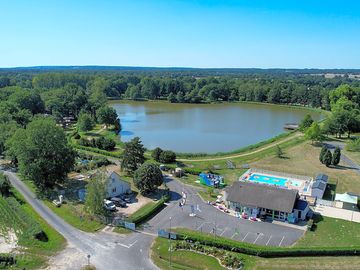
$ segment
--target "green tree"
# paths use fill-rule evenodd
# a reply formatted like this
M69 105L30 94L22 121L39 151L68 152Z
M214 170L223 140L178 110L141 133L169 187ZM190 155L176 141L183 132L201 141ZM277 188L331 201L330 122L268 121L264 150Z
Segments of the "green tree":
M160 162L160 156L163 151L161 148L157 147L152 151L152 154L151 154L154 159L159 162Z
M305 134L305 138L312 141L312 145L314 141L322 141L323 139L322 131L316 121L306 130Z
M167 150L166 150L162 152L161 153L159 157L159 161L163 163L172 163L176 161L176 155L173 151Z
M332 156L332 165L338 165L340 161L341 157L341 151L339 147L336 147Z
M311 116L310 114L307 114L304 118L300 124L300 130L304 131L311 126L314 121Z
M323 163L323 159L325 154L327 151L327 150L326 146L323 146L320 152L319 159L320 162Z
M175 94L171 92L168 96L168 98L167 98L170 103L175 103L177 100Z
M113 125L116 123L117 119L117 114L115 109L111 107L107 106L102 106L104 107L99 108L96 112L97 119L99 123L107 125Z
M322 163L328 167L332 164L332 155L330 151L331 150L327 150L323 157L323 161Z
M139 137L134 137L131 141L124 144L124 148L123 157L121 164L122 169L125 169L127 172L132 173L139 168L140 165L144 163L145 159L144 155L145 151L145 149Z
M86 113L80 113L79 118L78 116L77 126L80 131L87 131L92 130L94 126L94 122L90 114Z
M75 157L75 153L68 144L65 133L62 128L58 127L54 121L50 118L42 117L37 117L24 129L18 129L12 137L7 142L7 147L9 154L17 159L19 164L20 172L34 182L37 187L41 190L53 187L55 183L61 183L66 178L67 174L73 167Z
M142 194L150 192L156 190L163 182L163 176L161 171L157 165L152 163L144 163L140 168L135 171L134 176L134 184L139 190Z
M104 200L106 197L106 191L105 187L106 179L107 178L105 173L103 172L98 172L93 176L89 182L86 187L85 208L86 212L92 215L103 215L106 213L106 209L104 207Z
M6 197L10 195L10 193L11 185L9 180L7 176L2 172L0 172L0 195Z

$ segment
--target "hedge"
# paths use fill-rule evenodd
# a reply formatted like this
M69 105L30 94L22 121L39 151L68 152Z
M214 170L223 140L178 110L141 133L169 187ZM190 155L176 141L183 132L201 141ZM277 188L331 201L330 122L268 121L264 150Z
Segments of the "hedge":
M356 247L303 247L299 248L295 247L288 248L280 247L260 246L248 243L241 242L221 237L214 238L214 235L200 233L185 229L176 229L177 236L179 240L190 240L201 244L215 247L230 251L267 258L276 257L295 257L318 256L360 256L360 246Z
M170 196L167 195L165 196L155 203L146 208L145 211L140 208L138 211L131 215L128 219L128 221L138 224L145 221L146 220L151 216L159 211L163 206L165 202L169 201L170 197Z
M102 155L107 156L118 158L122 158L122 155L123 154L110 152L96 148L89 147L83 146L76 144L72 144L73 147L79 149L80 149L91 152L97 153Z

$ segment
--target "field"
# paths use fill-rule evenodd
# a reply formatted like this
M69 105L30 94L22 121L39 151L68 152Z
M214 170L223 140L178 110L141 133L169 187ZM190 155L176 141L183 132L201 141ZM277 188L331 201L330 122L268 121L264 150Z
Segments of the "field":
M240 256L243 258L245 266L244 270L275 270L279 269L290 270L326 270L330 269L353 270L357 270L360 263L360 256L344 257L302 257L280 258L262 258L241 254ZM174 269L185 270L196 269L201 270L224 269L215 258L208 256L187 251L173 251L171 255L172 267L169 266L169 243L167 239L157 238L154 242L152 248L151 257L155 264L162 269L167 270Z
M7 199L0 197L0 213L1 217L0 222L0 234L11 228L14 230L17 237L19 246L17 249L19 253L17 256L17 262L13 269L37 269L45 264L49 257L53 255L65 247L65 239L45 222L33 209L31 206L26 203L19 193L13 191L14 196L12 196ZM35 234L40 240L34 237Z

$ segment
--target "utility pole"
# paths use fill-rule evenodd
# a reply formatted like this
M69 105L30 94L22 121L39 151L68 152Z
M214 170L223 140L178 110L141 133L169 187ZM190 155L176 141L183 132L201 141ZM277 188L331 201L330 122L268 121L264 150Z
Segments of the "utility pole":
M170 231L169 234L169 267L171 270L171 254L172 250L171 241L171 219L173 218L169 217L170 228L169 231Z

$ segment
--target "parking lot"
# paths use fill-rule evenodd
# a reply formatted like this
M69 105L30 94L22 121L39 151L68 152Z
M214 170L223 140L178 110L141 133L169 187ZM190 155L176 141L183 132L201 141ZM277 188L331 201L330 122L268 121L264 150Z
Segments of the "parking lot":
M170 202L168 206L159 213L144 226L144 230L149 232L156 233L160 229L179 227L186 228L212 234L215 236L220 236L235 240L266 246L289 246L295 243L300 237L304 235L304 230L284 225L274 224L270 222L252 221L237 218L223 212L208 204L203 202L192 188L187 186L178 186L178 182L174 181L169 181L168 185L174 190L178 190L177 194L174 194L174 200ZM179 194L184 189L188 195L187 204L183 207L178 206ZM195 209L195 217L189 216L193 209Z

